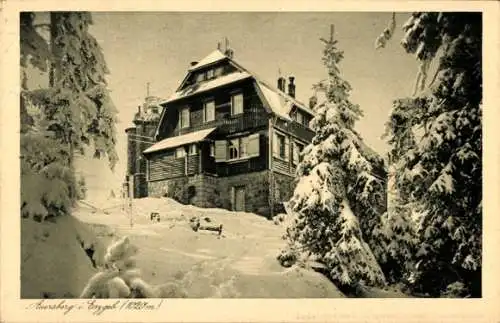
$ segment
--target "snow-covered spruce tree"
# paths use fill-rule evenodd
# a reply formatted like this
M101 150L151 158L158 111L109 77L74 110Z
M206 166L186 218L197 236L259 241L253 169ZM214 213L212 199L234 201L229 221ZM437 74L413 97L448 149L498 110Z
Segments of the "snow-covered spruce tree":
M421 107L425 100L402 99L394 101L393 112L390 119L386 124L385 138L389 138L388 142L391 147L388 158L389 164L387 187L387 212L383 214L380 224L376 229L379 238L383 240L385 248L381 265L386 276L391 283L395 283L408 280L411 269L414 265L413 256L416 250L416 222L414 218L415 213L409 199L411 192L411 187L405 186L397 175L395 164L399 162L404 152L411 148L415 147L415 136L411 127L405 127L410 118L411 110L421 111Z
M385 210L385 178L383 162L378 156L366 147L354 129L355 122L362 116L361 108L349 101L351 86L341 78L338 66L343 57L343 52L338 50L333 37L328 41L324 40L323 62L328 72L328 79L317 85L316 90L325 92L326 100L316 106L316 116L311 123L311 127L316 132L311 144L304 149L302 161L297 170L298 182L293 196L289 202L290 209L296 216L293 223L287 230L287 238L291 248L299 249L311 255L319 262L326 266L330 277L337 285L349 288L355 287L360 283L376 285L385 283L385 278L367 241L372 239L371 231L376 224L378 218ZM379 177L376 172L383 173Z
M87 31L91 21L90 14L83 12L63 12L51 13L49 26L50 32L50 46L33 25L35 13L21 13L21 67L22 71L21 112L21 191L22 199L21 212L23 216L43 219L48 215L68 214L70 205L77 197L77 181L74 174L73 161L75 149L82 150L87 144L94 147L96 156L107 155L112 168L118 159L114 149L116 110L111 101L105 82L106 67L102 53L96 41ZM28 76L26 71L29 64L41 70L50 72L50 83L48 88L32 90L27 87Z
M464 292L474 296L481 296L482 197L482 136L481 115L482 93L482 58L481 54L482 40L482 18L480 13L414 13L404 25L405 36L401 44L408 53L415 54L422 67L417 79L415 97L405 100L406 104L395 104L389 124L390 141L394 146L405 139L405 134L413 131L415 142L402 146L394 163L398 191L405 197L399 203L412 206L413 211L419 214L417 229L417 250L413 257L415 264L413 271L413 291L439 296L451 284L464 283ZM425 83L427 67L433 59L438 59L436 74L427 88Z

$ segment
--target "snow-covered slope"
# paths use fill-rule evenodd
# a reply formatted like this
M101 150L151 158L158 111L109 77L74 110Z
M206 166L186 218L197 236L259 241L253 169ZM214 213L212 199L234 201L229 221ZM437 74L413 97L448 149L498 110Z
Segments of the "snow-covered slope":
M115 236L128 235L133 243L140 248L136 263L142 270L144 280L157 285L172 282L178 282L191 298L219 297L228 298L238 297L243 298L294 298L345 297L332 283L322 275L313 271L297 268L286 269L280 266L276 257L284 242L281 238L285 228L255 214L217 209L204 209L178 203L170 199L145 198L133 200L133 226L130 225L130 215L121 209L119 200L109 201L101 206L108 214L98 211L93 213L92 209L83 204L74 213L83 223L107 225ZM201 230L194 233L189 224L190 217L199 217L203 225L224 226L221 237L215 232ZM160 222L150 220L150 212L159 212ZM109 209L113 204L118 206Z

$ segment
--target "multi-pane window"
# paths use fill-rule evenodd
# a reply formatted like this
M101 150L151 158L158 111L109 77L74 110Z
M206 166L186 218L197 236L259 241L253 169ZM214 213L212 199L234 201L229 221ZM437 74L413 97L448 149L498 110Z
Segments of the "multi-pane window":
M215 76L218 77L222 76L223 72L223 67L217 67L215 70Z
M228 153L229 159L236 159L240 158L241 143L238 137L229 141L228 146Z
M309 118L303 115L302 120L302 122L301 122L304 126L309 127Z
M241 93L236 94L232 95L231 100L231 115L235 115L243 113L243 94Z
M214 71L215 70L211 69L207 71L206 74L206 79L209 80L213 78L214 78Z
M303 117L302 113L301 113L298 111L296 111L295 116L295 121L296 121L301 124L303 124Z
M199 83L203 81L204 81L204 77L205 77L204 73L198 73L196 76L196 82Z
M207 122L215 120L215 105L214 101L208 101L204 103L203 116L204 122Z
M189 107L185 107L180 110L179 121L180 119L180 126L181 128L185 128L190 126L189 117L190 119Z
M296 111L293 118L294 118L295 121L307 127L309 126L309 120L307 116L303 113L300 111Z
M285 136L279 135L278 133L277 137L278 143L277 141L278 147L279 157L283 158L284 159L286 158L285 145Z
M220 140L215 142L214 151L213 151L218 162L222 161L244 159L259 156L260 150L260 138L258 133L247 136L236 138L228 140ZM212 153L212 147L211 149L211 155Z
M289 160L289 138L287 137L283 134L278 132L274 132L273 147L273 154L274 156L287 161Z

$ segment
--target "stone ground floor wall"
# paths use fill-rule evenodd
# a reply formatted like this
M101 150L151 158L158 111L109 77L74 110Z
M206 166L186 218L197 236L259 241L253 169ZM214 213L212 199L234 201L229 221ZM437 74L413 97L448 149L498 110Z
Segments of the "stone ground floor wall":
M272 188L273 192L270 193L270 175L268 170L255 172L226 177L216 177L208 175L197 175L159 181L148 182L148 195L152 197L168 197L173 198L184 204L190 204L201 207L209 208L216 207L230 210L234 210L233 199L233 188L244 186L245 190L245 211L259 214L265 216L269 216L271 212L270 207L270 198L273 198L274 202L275 214L279 212L284 212L280 203L289 200L293 193L295 183L293 177L277 173L273 173L273 184Z
M184 204L190 204L201 207L221 207L218 197L217 182L218 179L207 175L196 175L156 181L150 181L148 184L148 193L150 197L167 197L172 198Z
M245 190L245 212L251 212L266 216L269 214L269 173L266 169L266 171L255 172L226 177L219 178L217 187L220 195L221 206L226 209L233 210L234 208L232 197L233 188L244 186Z
M295 181L295 177L275 172L273 174L275 189L274 196L274 200L279 203L285 202L289 200L293 195L296 185Z

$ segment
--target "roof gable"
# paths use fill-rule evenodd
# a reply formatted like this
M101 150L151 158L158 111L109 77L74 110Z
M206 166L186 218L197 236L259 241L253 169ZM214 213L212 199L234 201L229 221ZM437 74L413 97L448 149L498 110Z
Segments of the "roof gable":
M197 84L190 85L174 93L167 99L160 104L170 103L171 102L210 90L241 80L251 77L249 73L245 72L241 72L237 71L229 74L224 75L220 77Z
M291 118L290 114L294 106L312 116L315 116L315 112L294 98L263 81L257 74L250 71L238 63L231 57L229 57L217 49L198 62L196 65L190 67L184 79L178 89L166 100L160 103L164 105L176 100L200 93L250 77L254 79L259 90L261 91L271 110L277 116L290 120ZM200 83L184 87L186 82L192 73L203 68L222 61L227 59L230 65L235 67L236 71L217 78ZM156 134L157 135L164 118L166 109L163 109L157 129Z
M188 71L192 72L193 71L220 61L229 58L220 51L221 50L216 50L211 53L205 57L196 64L195 65L190 67Z

